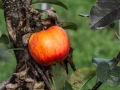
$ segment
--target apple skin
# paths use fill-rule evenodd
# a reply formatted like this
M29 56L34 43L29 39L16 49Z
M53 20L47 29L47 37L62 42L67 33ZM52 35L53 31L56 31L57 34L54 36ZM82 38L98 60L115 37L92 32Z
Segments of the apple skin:
M70 40L67 34L64 29L58 26L53 26L49 27L47 30L43 30L38 32L33 33L30 38L28 44L28 48L31 55L34 60L39 64L43 66L47 66L55 64L59 62L62 62L68 54L70 49Z

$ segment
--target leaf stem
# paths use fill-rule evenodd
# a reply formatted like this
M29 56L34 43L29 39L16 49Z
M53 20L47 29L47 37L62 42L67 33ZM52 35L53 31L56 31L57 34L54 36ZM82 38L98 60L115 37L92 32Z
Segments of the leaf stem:
M111 28L119 40L120 40L120 37L115 30L116 29Z

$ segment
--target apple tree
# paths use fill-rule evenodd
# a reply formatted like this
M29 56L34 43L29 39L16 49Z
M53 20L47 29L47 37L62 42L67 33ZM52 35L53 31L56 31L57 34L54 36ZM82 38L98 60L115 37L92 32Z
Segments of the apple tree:
M57 26L61 27L65 29L71 29L75 30L77 29L77 25L71 22L61 22L60 19L57 14L55 9L54 8L50 8L46 10L43 10L38 6L42 3L46 3L59 5L65 9L68 9L66 5L60 1L58 0L1 0L0 3L0 7L4 12L5 19L8 35L4 34L4 32L0 33L0 59L4 60L8 59L6 50L11 49L13 50L16 58L16 62L17 64L14 71L12 76L0 84L0 90L79 90L92 78L96 75L98 78L98 80L91 90L96 90L98 89L100 85L105 84L109 86L115 86L119 85L120 81L120 67L118 66L117 65L120 60L120 52L117 56L117 57L110 60L108 60L101 58L93 58L92 61L94 65L95 63L96 69L97 70L94 70L90 68L84 67L85 68L76 69L74 61L72 57L73 48L71 46L68 55L66 56L62 62L58 63L55 65L43 66L36 63L29 53L28 45L28 41L31 35L32 34L36 32L40 31L44 29L47 29L52 26ZM106 0L108 1L102 0L97 0L96 3L97 5L92 7L90 12L87 14L80 14L80 16L88 17L90 22L90 28L94 30L101 29L107 26L114 30L115 33L119 39L119 37L114 29L115 21L120 19L120 1L118 0ZM69 63L72 69L73 69L73 73L69 76L68 75L69 71L68 70L68 65ZM43 14L47 15L43 18ZM33 7L36 6L38 7Z

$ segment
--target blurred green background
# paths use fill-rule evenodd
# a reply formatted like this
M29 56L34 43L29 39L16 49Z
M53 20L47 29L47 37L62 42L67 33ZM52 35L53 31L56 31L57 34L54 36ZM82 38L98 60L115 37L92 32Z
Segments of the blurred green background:
M67 31L71 41L71 47L74 48L73 57L74 62L77 68L88 67L95 69L95 67L92 63L92 58L95 57L95 58L98 57L103 58L110 59L117 56L118 53L120 48L119 41L113 31L108 27L102 30L90 30L89 23L89 19L86 17L80 17L79 14L84 14L88 13L93 5L95 5L96 0L74 0L76 1L70 0L59 0L62 2L67 5L69 10L65 10L65 9L59 6L54 5L50 5L56 10L61 22L67 21L76 23L78 25L78 29L76 31L72 30L65 30ZM11 76L16 64L14 55L12 51L9 51L10 55L10 60L8 61L0 61L0 82ZM4 31L5 29L5 25L3 11L0 10L0 31ZM91 81L86 84L82 90L87 90L92 88L96 82L96 78L93 78ZM105 85L103 85L97 90L119 90L120 86L116 87L109 87ZM119 31L118 30L118 23L117 21L115 28L115 30ZM72 72L71 68L70 70L70 74Z

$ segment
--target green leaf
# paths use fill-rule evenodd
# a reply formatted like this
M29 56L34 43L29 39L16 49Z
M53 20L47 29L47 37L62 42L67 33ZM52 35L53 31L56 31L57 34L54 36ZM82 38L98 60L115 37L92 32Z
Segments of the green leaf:
M109 75L105 83L106 85L111 86L116 86L120 84L120 67L116 66L117 67L112 68L112 70L111 70Z
M62 24L64 29L68 29L77 30L77 25L75 23L69 22L61 22L61 24Z
M110 66L107 62L103 62L99 63L99 65L97 66L96 75L97 75L99 80L109 86L116 86L120 84L120 67L119 66L111 67Z
M53 79L54 88L56 88L53 90L63 90L65 82L67 78L67 74L65 70L60 64L56 64L56 65L52 67L53 71L54 78L53 76L52 80Z
M87 81L88 82L91 78L95 76L95 70L93 70L89 68L85 67L85 68L78 69L73 73L71 74L67 80L68 83L72 86L73 90L80 90L84 85L84 83L85 85Z
M105 82L107 79L110 72L110 68L109 64L105 62L101 62L97 67L96 72L96 76L97 74L98 78L101 82Z
M102 29L107 26L109 25L116 20L119 20L120 19L119 14L120 16L120 10L119 12L120 8L120 0L96 0L96 4L98 5L92 7L90 13L90 18L89 16L90 21L89 19L90 23L89 24L91 29L96 30Z
M96 67L97 66L102 62L105 62L109 64L110 65L112 65L114 61L114 57L113 59L109 59L99 58L93 58L92 61Z
M32 5L35 4L44 3L48 3L58 5L68 10L67 6L60 1L58 0L33 0Z
M2 0L0 0L0 9L4 9L3 8Z
M5 34L1 34L0 39L0 43L9 44L9 39L7 35Z

